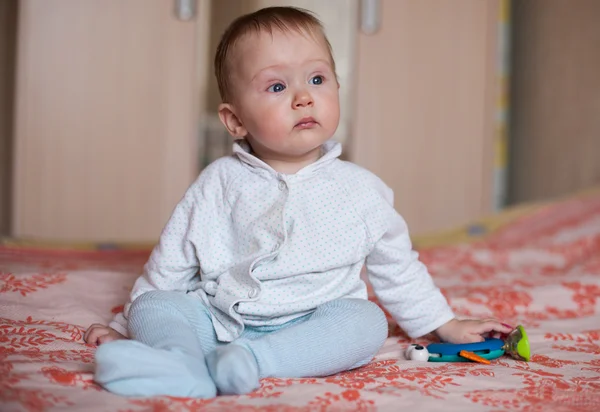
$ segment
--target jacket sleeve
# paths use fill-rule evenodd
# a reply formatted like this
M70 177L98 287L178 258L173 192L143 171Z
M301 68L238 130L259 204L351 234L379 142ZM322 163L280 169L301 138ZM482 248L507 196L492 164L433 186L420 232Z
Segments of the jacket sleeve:
M392 316L403 330L411 337L419 337L429 333L454 318L454 314L440 290L435 285L425 265L419 261L417 252L413 250L405 220L393 209L393 196L391 190L381 182L378 192L382 195L382 211L384 218L380 220L382 229L374 240L374 247L366 260L367 272L374 291L380 302Z
M208 213L205 203L199 194L200 190L196 181L189 189L184 197L176 207L161 234L158 242L144 267L143 273L135 282L127 302L122 313L117 314L109 326L126 336L129 311L134 300L144 293L155 290L186 291L198 280L194 278L199 272L199 262L194 244L194 237L198 235L198 228L194 227L200 213Z

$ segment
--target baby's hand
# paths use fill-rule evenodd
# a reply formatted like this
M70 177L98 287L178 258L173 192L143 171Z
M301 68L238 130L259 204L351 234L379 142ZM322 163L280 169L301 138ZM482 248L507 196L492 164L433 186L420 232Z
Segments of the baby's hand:
M98 345L120 339L127 339L127 338L115 330L107 326L100 324L92 324L86 331L84 335L84 339L86 343L91 344Z
M435 332L443 342L458 344L480 342L484 340L484 335L496 333L507 334L511 332L513 328L498 321L493 319L481 320L462 320L454 319L439 327Z

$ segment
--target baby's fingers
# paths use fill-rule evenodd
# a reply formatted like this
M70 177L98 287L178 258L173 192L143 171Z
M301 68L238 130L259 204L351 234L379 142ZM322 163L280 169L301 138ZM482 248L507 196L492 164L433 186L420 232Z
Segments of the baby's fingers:
M101 345L106 343L120 339L120 338L112 334L108 333L107 334L100 336L97 341L97 345Z
M495 334L494 332L502 334L508 334L514 329L510 326L502 323L496 320L492 319L487 320L483 321L477 326L477 333L482 334Z
M106 326L99 324L92 324L86 331L84 335L84 341L89 344L97 344L100 337L109 333L109 332Z

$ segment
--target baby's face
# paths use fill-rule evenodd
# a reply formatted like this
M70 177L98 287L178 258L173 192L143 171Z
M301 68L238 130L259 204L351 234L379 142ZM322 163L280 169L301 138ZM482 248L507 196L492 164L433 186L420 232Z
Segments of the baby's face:
M309 35L295 32L284 33L275 29L272 36L268 33L252 34L243 39L236 48L236 68L232 77L235 107L237 114L248 133L247 138L258 156L262 158L272 158L291 161L315 154L320 148L321 144L331 138L338 126L340 112L339 108L338 83L330 59L327 47L324 42Z

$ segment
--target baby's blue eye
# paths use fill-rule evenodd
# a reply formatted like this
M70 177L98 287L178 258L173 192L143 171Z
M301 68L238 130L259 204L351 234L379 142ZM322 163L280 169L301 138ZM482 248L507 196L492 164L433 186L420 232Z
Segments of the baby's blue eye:
M266 90L270 92L278 93L282 92L287 87L281 83L277 83L272 85Z
M315 76L309 80L310 84L317 85L318 85L322 84L324 80L323 76L317 75L319 76Z

